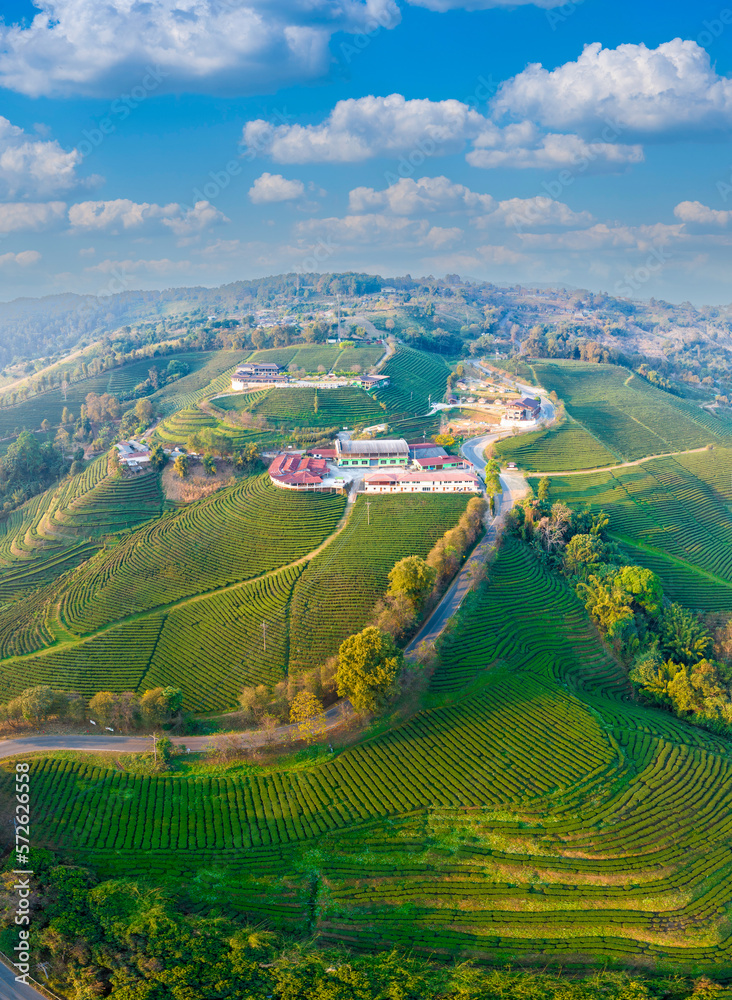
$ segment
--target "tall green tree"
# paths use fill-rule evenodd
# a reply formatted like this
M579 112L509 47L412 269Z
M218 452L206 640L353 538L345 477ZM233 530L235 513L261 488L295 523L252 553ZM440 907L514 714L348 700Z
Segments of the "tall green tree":
M396 563L388 575L389 583L388 594L393 596L404 594L418 608L422 606L429 595L435 582L436 572L425 560L415 555L404 558Z
M349 699L358 712L375 712L384 704L393 692L396 680L403 665L403 653L396 646L391 636L371 626L345 640L339 648L337 673L338 694Z

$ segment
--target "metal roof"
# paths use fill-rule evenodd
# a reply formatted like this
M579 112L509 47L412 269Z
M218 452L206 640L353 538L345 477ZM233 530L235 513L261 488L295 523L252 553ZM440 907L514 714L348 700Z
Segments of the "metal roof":
M402 439L384 440L347 440L343 441L339 439L336 444L337 450L343 455L362 455L366 456L399 455L408 456L409 449L406 440Z

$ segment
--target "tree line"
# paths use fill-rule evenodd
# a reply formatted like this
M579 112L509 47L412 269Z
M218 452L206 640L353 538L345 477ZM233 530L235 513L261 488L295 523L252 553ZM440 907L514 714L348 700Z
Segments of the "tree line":
M562 502L550 503L550 480L541 479L535 496L533 490L511 510L506 530L527 542L552 571L562 574L580 597L599 631L628 670L630 680L643 700L667 709L693 723L729 735L732 730L732 618L704 617L665 596L661 579L649 569L629 563L609 536L610 522L606 514L574 511Z

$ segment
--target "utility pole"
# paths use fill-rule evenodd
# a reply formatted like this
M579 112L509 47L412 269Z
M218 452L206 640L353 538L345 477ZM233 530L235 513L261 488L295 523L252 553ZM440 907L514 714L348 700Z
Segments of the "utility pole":
M266 621L262 621L263 636L264 652L266 652L266 628L267 624Z
M155 765L157 765L157 739L156 734L153 733L152 735L154 755Z
M367 523L370 527L370 509L371 501L366 500L367 512Z

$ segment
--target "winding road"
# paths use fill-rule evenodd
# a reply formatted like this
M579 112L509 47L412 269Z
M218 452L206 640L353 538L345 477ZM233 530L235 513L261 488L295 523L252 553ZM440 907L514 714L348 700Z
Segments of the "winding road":
M485 562L496 543L498 530L514 502L526 493L529 484L520 470L504 470L500 476L503 492L498 498L496 515L486 517L486 535L473 551L424 626L405 649L405 656L413 659L421 642L433 643L458 609L472 585L473 566ZM67 750L128 753L152 750L152 737L100 734L62 735L43 734L15 739L0 740L0 759L28 752ZM297 726L285 724L268 733L261 730L215 736L171 737L172 741L192 751L199 751L214 747L229 735L242 737L252 749L274 742L288 742ZM489 444L512 433L512 427L503 429L465 441L460 450L480 474L486 468L485 451ZM346 701L335 704L325 712L325 732L333 731L354 713L351 705ZM554 406L542 395L542 420L551 423L555 418ZM535 387L514 383L521 392L536 393ZM324 544L304 558L311 558ZM0 1000L5 1000L5 995L0 991Z

